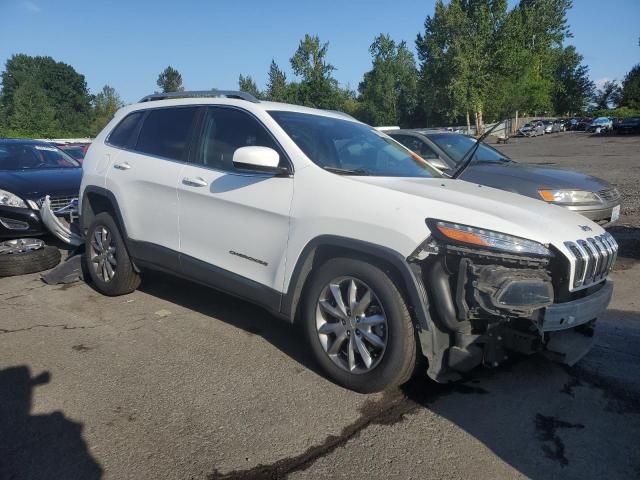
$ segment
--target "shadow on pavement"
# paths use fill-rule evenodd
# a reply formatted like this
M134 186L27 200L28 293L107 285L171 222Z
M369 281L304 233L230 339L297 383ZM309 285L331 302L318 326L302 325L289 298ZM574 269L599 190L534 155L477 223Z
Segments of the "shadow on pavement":
M618 257L627 258L636 260L640 260L640 227L630 226L614 226L607 229L607 230L615 239L619 246Z
M49 414L31 415L33 390L36 386L50 383L50 374L46 371L33 378L28 366L18 366L0 370L0 479L43 479L92 480L102 478L102 468L92 457L82 436L82 424L70 420L58 411Z
M248 302L204 286L166 274L155 271L151 274L143 275L143 280L139 290L143 292L211 317L213 321L221 321L245 331L250 334L258 335L306 368L322 375L303 339L302 334L298 328L270 314L265 310Z

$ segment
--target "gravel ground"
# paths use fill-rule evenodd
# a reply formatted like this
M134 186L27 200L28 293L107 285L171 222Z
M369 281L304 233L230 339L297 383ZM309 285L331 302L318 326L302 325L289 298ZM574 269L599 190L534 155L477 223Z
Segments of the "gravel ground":
M629 236L612 276L617 285L609 311L598 321L595 349L574 368L568 369L536 357L515 360L495 370L476 369L465 382L443 387L420 377L402 389L375 395L359 395L336 386L321 376L296 330L251 305L191 283L156 273L145 274L140 290L124 297L106 298L83 283L61 286L43 285L38 274L0 279L0 479L95 479L340 478L507 478L562 479L640 478L640 452L637 448L640 416L640 302L636 287L640 282L640 255L632 242L637 240L638 156L640 138L594 138L574 133L517 141L502 147L514 159L544 161L592 173L616 183L625 195L625 211L615 235Z

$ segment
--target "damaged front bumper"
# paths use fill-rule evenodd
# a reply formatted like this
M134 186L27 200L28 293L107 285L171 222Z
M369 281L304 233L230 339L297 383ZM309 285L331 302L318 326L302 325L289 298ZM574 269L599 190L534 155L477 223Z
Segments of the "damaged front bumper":
M459 379L462 373L481 365L495 367L508 358L510 351L528 355L540 353L556 361L572 365L585 355L592 346L595 320L607 307L612 296L613 282L604 280L581 292L569 293L560 258L533 258L441 246L439 251L422 260L412 262L412 270L427 292L428 329L419 328L419 337L423 353L429 360L428 375L436 381L445 382Z

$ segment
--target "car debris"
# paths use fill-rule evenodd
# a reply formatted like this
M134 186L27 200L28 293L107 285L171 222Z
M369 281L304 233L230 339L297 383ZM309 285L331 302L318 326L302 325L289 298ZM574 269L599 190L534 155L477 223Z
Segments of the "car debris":
M71 225L78 217L78 200L74 199L70 204L54 212L51 208L51 203L50 198L47 194L40 210L41 220L51 233L67 244L74 246L81 246L84 242L82 237L71 230ZM70 221L67 226L63 219L65 215L69 216Z

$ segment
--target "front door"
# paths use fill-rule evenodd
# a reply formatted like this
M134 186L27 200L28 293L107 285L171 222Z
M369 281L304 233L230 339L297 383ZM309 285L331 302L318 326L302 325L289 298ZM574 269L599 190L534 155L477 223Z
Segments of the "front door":
M283 151L265 127L255 118L244 110L232 107L207 107L203 120L200 134L195 143L192 161L182 172L178 189L180 202L179 217L182 264L188 274L210 283L218 283L212 278L201 278L207 275L230 280L227 289L246 279L253 290L265 287L281 292L283 287L285 254L288 241L290 210L293 193L293 178L243 171L235 168L232 161L236 149L247 146L263 146L272 148L279 152L282 166L288 164Z

